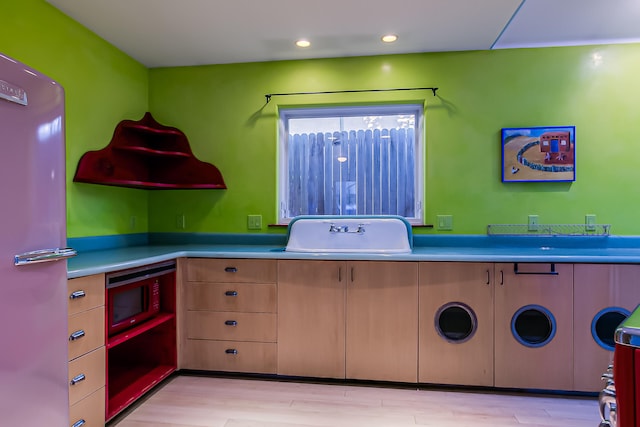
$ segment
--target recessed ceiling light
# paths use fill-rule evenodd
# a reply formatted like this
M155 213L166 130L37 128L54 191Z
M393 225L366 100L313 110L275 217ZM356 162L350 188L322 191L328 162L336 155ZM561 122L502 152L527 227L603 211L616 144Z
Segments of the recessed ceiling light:
M390 43L395 42L398 38L398 36L394 34L388 34L383 36L382 36L381 40L386 43Z
M303 48L309 47L311 44L308 40L304 39L301 39L295 42L296 46Z

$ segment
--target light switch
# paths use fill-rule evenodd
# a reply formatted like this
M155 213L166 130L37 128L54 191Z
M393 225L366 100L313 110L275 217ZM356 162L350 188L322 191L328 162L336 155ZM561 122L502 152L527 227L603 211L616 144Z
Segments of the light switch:
M453 226L452 219L452 215L437 215L437 226L438 230L452 230Z
M247 225L248 229L253 230L258 230L262 228L262 215L248 215L247 218Z

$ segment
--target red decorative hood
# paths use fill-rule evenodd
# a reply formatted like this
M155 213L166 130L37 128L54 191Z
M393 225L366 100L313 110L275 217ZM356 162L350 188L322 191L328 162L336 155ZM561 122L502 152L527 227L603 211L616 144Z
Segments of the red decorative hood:
M149 189L227 189L226 185L218 168L211 164L199 160L193 155L187 138L183 132L176 128L159 124L148 111L140 121L124 120L119 123L108 146L100 150L86 152L80 159L73 182L80 182L116 186Z

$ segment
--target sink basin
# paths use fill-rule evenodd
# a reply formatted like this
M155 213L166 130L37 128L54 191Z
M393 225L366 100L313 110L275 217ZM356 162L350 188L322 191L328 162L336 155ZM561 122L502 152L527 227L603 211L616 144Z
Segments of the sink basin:
M412 249L411 241L412 237L410 224L402 217L396 216L300 216L293 219L289 225L287 246L284 251L309 253L313 252L332 253L379 253L383 254L410 253Z

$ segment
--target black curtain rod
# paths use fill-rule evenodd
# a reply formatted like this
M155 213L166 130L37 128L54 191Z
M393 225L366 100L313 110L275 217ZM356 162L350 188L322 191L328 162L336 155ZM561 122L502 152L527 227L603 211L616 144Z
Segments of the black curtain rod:
M436 96L437 87L422 87L418 88L405 88L383 89L357 90L350 90L330 91L308 92L286 93L281 93L265 94L266 104L270 102L272 96L279 96L302 95L332 94L343 93L350 93L373 92L402 91L425 90L430 90L433 92L433 96Z

